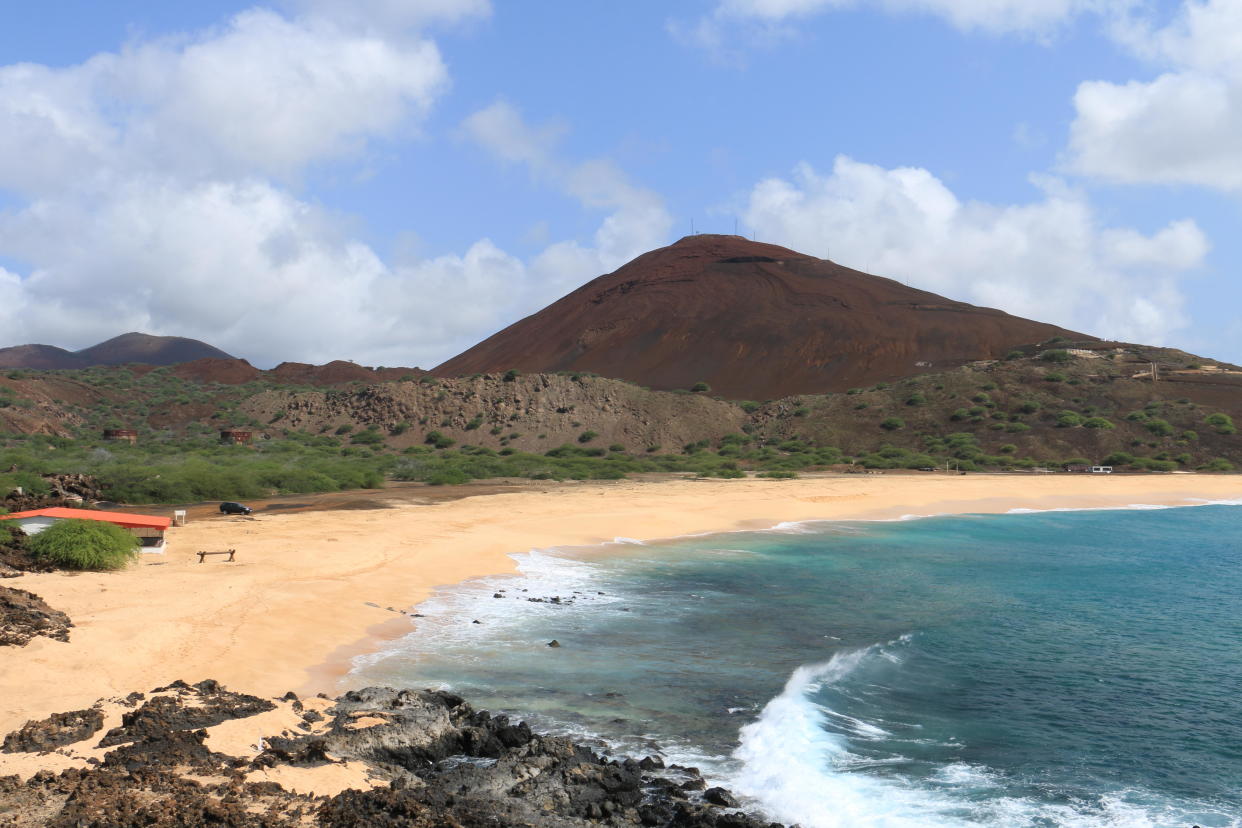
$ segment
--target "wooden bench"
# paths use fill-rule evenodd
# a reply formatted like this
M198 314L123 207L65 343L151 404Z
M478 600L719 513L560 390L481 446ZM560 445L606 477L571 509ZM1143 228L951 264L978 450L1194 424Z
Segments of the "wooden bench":
M234 562L235 548L223 551L198 551L196 554L198 555L200 564L204 563L206 556L213 555L228 555L227 562Z

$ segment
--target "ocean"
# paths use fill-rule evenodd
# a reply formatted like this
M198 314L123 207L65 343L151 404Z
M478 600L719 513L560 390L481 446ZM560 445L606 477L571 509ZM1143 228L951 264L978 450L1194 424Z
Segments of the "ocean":
M923 826L1242 827L1242 505L945 516L888 522L809 523L647 544L622 541L598 549L540 550L518 556L521 575L481 579L447 589L421 605L414 633L357 662L349 683L452 688L477 706L521 716L535 726L589 741L601 750L694 765L769 818L810 828Z

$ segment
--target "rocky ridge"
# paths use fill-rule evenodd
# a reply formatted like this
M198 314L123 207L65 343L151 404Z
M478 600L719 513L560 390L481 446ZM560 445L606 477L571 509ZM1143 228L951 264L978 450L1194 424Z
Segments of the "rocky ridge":
M211 680L192 685L181 682L31 723L5 738L0 756L0 826L257 826L273 828L288 826L409 826L416 828L647 826L658 828L768 828L772 825L740 810L729 791L711 787L693 767L665 766L661 758L610 759L570 740L534 733L526 724L477 710L452 693L369 687L335 699L286 697L271 701L229 691Z

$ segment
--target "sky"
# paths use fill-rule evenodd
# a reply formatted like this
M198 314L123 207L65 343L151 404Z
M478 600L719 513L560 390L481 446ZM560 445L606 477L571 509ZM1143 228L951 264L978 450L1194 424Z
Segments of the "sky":
M0 5L0 346L36 342L77 349L130 330L202 339L264 368L285 360L430 367L637 255L696 232L741 233L949 296L1107 338L1169 346L1242 363L1242 0L351 0L167 3L154 0L1 0Z

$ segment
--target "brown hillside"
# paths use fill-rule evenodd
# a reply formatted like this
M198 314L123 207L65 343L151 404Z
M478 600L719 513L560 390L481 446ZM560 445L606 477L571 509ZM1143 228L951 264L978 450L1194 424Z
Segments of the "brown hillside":
M949 299L783 248L728 235L697 235L643 255L609 275L602 276L437 367L432 373L446 377L517 369L530 372L583 371L628 380L659 389L687 388L703 380L717 393L732 399L773 399L792 394L828 392L952 368L970 361L1001 357L1011 348L1060 336L1083 341L1090 336Z
M420 368L373 368L341 360L336 360L319 366L305 363L291 362L283 362L267 373L268 378L280 383L303 385L333 385L354 382L370 383L387 381L416 379L428 373Z
M75 352L49 345L31 344L0 348L0 368L38 370L73 370L99 366L138 364L161 366L170 365L206 358L232 360L231 355L200 341L181 337L159 336L130 332Z
M171 336L152 336L147 334L131 332L76 352L89 365L120 365L130 363L138 363L156 365L172 365L204 358L233 359L230 355L212 346L197 340Z
M203 358L179 364L172 368L171 373L176 377L204 382L213 382L228 385L241 385L261 379L261 372L244 359Z
M87 362L77 354L55 346L29 344L0 348L0 368L13 369L48 370L63 370L87 367Z

